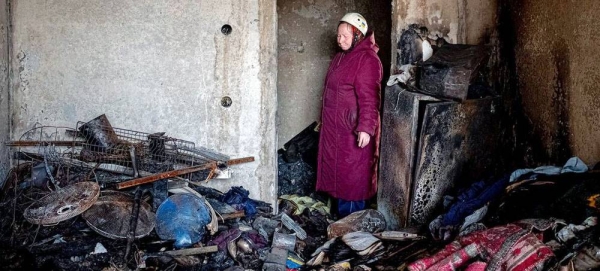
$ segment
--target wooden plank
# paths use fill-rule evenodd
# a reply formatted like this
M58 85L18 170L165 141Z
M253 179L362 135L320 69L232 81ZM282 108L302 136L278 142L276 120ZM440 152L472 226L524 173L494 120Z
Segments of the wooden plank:
M207 246L205 247L193 248L170 251L166 251L165 253L171 256L184 256L202 254L215 252L219 251L217 246Z
M245 213L242 209L242 211L234 212L235 213L222 214L220 217L223 221L226 220L232 219L245 217Z
M144 256L148 257L171 256L173 257L194 255L210 253L217 252L218 250L218 246L207 246L205 247L193 248L176 250L160 252L153 253L149 253Z

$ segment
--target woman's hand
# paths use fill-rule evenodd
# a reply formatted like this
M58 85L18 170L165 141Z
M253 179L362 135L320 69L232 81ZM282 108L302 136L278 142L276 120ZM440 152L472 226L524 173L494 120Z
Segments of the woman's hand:
M368 145L368 144L370 141L370 136L368 133L359 131L358 134L357 143L358 141L358 146L359 148L363 148Z

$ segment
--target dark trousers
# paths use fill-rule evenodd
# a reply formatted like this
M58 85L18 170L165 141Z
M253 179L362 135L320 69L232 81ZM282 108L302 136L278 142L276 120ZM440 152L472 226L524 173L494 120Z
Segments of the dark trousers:
M337 205L338 203L337 209L339 218L342 218L354 212L364 210L366 206L366 202L365 200L357 201L347 201L342 199L338 199Z

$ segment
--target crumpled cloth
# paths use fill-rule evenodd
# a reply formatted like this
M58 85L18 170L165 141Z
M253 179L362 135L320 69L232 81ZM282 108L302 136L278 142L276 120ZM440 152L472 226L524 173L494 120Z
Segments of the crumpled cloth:
M414 70L416 66L409 64L405 64L407 65L402 65L400 68L401 73L392 75L389 78L387 82L387 86L392 86L399 83L407 84L410 79L414 78Z
M478 261L469 265L465 270L466 271L485 271L487 266L487 263L479 261Z
M593 216L592 217L588 217L581 225L569 224L568 225L564 227L555 234L556 239L561 242L565 243L574 238L575 238L577 233L581 231L585 230L598 224L598 218Z
M255 230L251 230L251 231L242 232L241 236L251 240L252 242L252 249L257 250L255 249L260 249L266 247L268 244L268 240L266 239Z
M483 231L479 231L457 239L449 244L435 255L415 261L408 266L408 270L415 271L431 270L436 271L452 271L467 265L472 259L479 258L484 260L487 264L485 270L541 270L555 256L550 248L542 242L543 233L534 233L533 229L544 231L553 227L556 222L549 220L534 220L528 219L509 224L488 229ZM474 270L481 270L474 267L468 266Z
M531 168L525 169L518 169L513 172L510 177L510 183L511 183L517 180L522 176L526 174L531 173L549 175L558 175L564 173L583 173L588 171L588 167L582 160L577 157L572 157L567 161L563 167L549 166L542 166L532 169Z
M301 215L307 207L309 211L316 210L324 214L330 214L330 208L324 203L307 196L300 196L295 194L293 195L281 195L279 198L293 202L297 207L296 212L295 210L294 215Z
M465 218L463 223L460 229L460 232L462 232L467 228L472 225L478 222L483 220L483 219L487 213L488 209L488 205L485 205L479 209L475 211L470 215Z
M241 236L242 232L240 229L234 228L235 229L231 229L224 231L208 243L208 245L217 245L218 249L221 251L225 251L227 247L228 242L235 240Z
M257 212L257 202L249 198L249 191L245 189L241 186L238 187L233 187L225 194L221 197L221 201L231 205L237 210L244 210L246 217L252 219Z
M449 240L462 223L461 230L472 224L478 222L484 217L487 212L486 204L500 195L508 183L508 174L502 177L490 184L490 180L482 180L472 184L469 188L459 194L456 200L450 207L447 212L439 216L429 224L429 229L434 239L438 239Z

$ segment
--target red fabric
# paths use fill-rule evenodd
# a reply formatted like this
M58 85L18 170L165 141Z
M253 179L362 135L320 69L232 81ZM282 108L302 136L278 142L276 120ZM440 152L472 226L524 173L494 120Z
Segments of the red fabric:
M487 263L479 261L478 261L469 265L465 270L466 271L485 271L487 266Z
M460 268L478 256L487 261L485 268L487 270L508 270L523 271L540 270L545 264L549 260L554 257L552 250L541 241L542 235L532 233L530 229L524 228L520 225L512 224L495 227L490 229L473 233L450 243L446 247L436 254L430 257L422 259L412 263L408 266L408 270L413 271L433 270L438 271L451 270L455 270Z
M377 55L378 47L375 42L373 33L371 31L356 47L349 52L341 52L336 55L329 66L324 87L318 160L317 177L317 190L326 192L336 198L350 201L365 200L373 196L377 189L377 168L380 121L379 113L382 72L382 65ZM363 148L357 147L357 135L359 131L368 133L371 137L369 144Z

